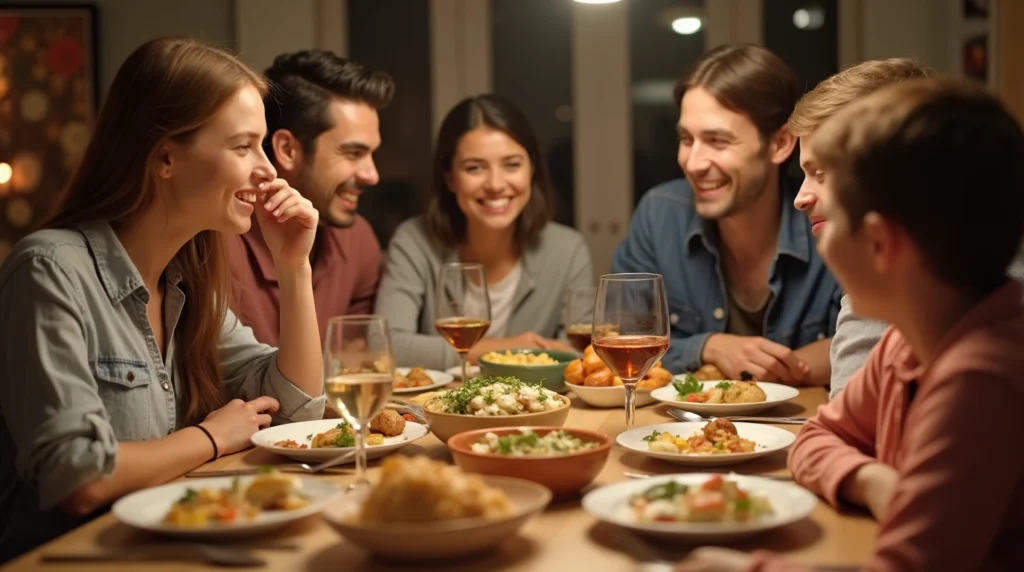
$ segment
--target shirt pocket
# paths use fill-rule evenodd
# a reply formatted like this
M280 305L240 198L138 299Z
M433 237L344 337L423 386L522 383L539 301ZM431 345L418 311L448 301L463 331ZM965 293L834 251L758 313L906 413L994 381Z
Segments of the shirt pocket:
M148 412L152 409L151 386L154 380L151 368L147 362L137 359L103 356L95 359L91 364L98 388L99 395L104 404L117 437L122 440L131 439L140 439L147 430L150 416Z
M700 314L687 305L669 298L669 315L668 317L673 337L687 337L702 333L701 320Z

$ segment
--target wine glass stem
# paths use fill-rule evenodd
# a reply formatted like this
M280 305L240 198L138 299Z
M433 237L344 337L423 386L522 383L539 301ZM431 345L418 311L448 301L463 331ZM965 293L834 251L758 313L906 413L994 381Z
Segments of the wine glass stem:
M361 423L359 430L355 430L356 458L356 476L355 485L360 485L369 484L366 474L366 466L367 462L364 431L367 423Z
M635 422L635 399L637 380L625 380L624 378L623 383L625 391L626 429L633 429Z
M467 373L468 369L468 353L464 352L460 352L460 356L462 361L462 376L461 378L463 383L468 381Z

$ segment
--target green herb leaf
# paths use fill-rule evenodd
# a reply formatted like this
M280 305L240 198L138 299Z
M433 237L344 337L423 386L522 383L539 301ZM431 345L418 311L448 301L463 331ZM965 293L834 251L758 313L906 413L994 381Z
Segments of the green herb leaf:
M725 381L723 381L718 383L715 387L719 389L726 390L730 388L732 384L732 383Z
M660 434L657 430L655 430L649 435L644 437L643 440L648 443L652 442L656 440Z
M734 501L734 510L737 512L747 512L751 510L753 506L752 502L749 498L745 499L743 498L739 498Z
M179 501L181 503L185 503L190 502L196 499L198 495L197 491L191 488L187 488L183 496Z
M641 495L645 498L652 501L657 500L670 500L679 495L687 492L689 486L673 481L668 482L652 486Z
M687 374L684 379L684 381L674 380L672 385L676 389L677 393L681 398L691 394L703 392L703 384L695 378L692 374Z

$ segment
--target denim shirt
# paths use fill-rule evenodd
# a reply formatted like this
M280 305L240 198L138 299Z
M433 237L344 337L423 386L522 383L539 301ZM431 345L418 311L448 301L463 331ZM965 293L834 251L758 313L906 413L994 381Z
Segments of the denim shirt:
M642 199L632 219L628 236L616 250L613 260L613 272L647 272L663 274L668 299L671 328L670 348L663 359L664 367L675 372L692 371L700 366L704 344L711 333L725 333L729 309L726 287L720 259L720 239L715 222L701 219L694 207L691 187L685 179L677 179L652 188ZM798 186L783 178L780 205L780 224L776 254L769 271L769 286L772 296L765 313L762 336L794 349L833 336L840 304L841 290L816 251L809 220L791 206Z
M148 290L113 230L107 223L91 223L72 230L42 230L22 239L0 268L0 323L4 329L0 350L0 511L6 522L0 523L0 561L55 536L79 523L55 507L81 486L114 472L119 441L143 441L161 438L183 428L179 401L185 384L175 366L175 329L186 300L181 274L174 262L165 270L166 289L164 315L167 337L166 357L161 355L147 317ZM281 407L273 419L276 423L322 418L326 398L310 397L288 380L277 370L277 349L258 343L251 332L229 312L223 325L219 349L226 398L249 400L264 394L279 399Z

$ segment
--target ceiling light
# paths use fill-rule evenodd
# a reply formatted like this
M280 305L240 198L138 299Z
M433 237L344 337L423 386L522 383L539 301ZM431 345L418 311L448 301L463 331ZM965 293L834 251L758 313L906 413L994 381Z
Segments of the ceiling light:
M690 35L699 31L702 26L702 22L700 18L696 17L682 17L676 19L671 22L671 27L676 33L684 35Z
M825 18L824 10L819 6L813 6L794 11L793 16L793 23L796 28L803 30L815 30L819 29L823 26Z

